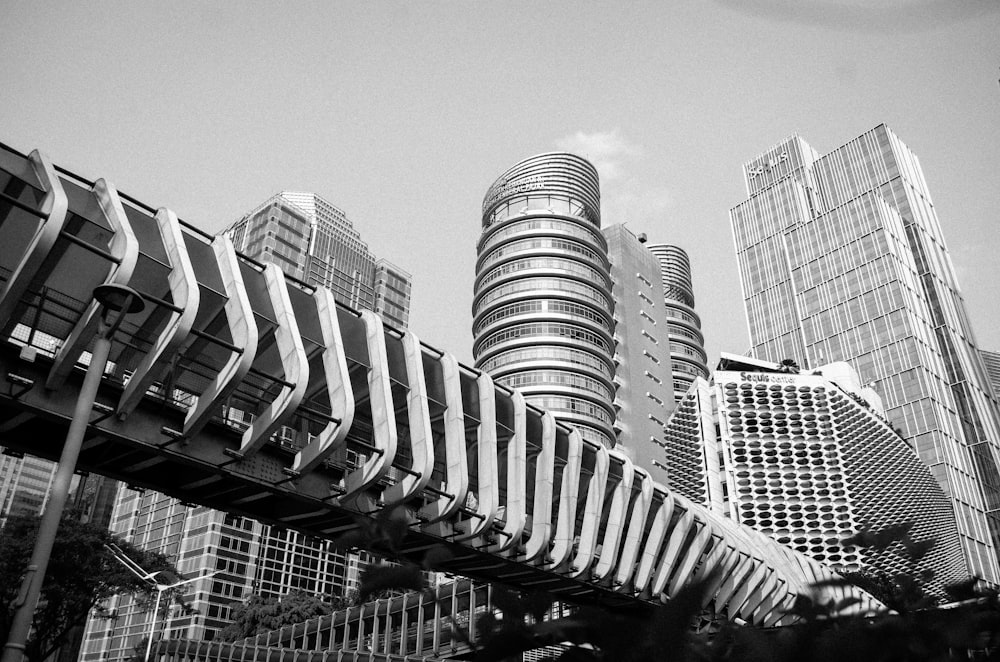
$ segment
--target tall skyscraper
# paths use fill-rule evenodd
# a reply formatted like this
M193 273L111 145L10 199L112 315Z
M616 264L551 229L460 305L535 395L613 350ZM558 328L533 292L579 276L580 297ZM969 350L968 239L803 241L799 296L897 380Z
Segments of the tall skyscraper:
M40 516L45 507L57 466L55 462L29 455L11 452L0 446L0 500L0 525L7 516ZM74 475L71 485L71 506L81 519L99 526L107 526L110 519L110 513L118 483L113 480L97 475Z
M56 470L56 463L29 455L11 454L6 453L0 454L0 520L10 515L21 516L35 516L40 515L44 507Z
M112 596L107 607L114 616L112 620L90 618L85 632L81 660L127 660L136 646L153 631L155 638L186 638L210 640L232 620L233 605L255 594L277 598L297 590L321 597L341 595L345 590L357 587L364 562L355 554L338 549L327 541L314 540L293 531L283 530L248 519L199 506L191 506L156 492L122 489L112 514L111 529L139 547L160 552L172 559L183 576L193 578L217 570L214 576L201 578L185 587L186 603L195 611L185 614L174 604L162 604L156 622L152 622L152 610L124 595Z
M913 446L951 500L969 573L997 583L1000 579L997 549L1000 544L1000 429L995 398L989 386L930 194L917 158L886 126L880 125L823 157L796 135L778 144L743 166L749 198L730 212L754 356L776 362L789 357L804 367L846 360L883 397L889 420Z
M1000 398L1000 353L981 349L980 353L987 375L987 380L991 385L993 390L994 396Z
M640 466L648 470L657 481L664 482L666 477L663 450L663 428L674 405L670 351L659 262L646 247L644 235L635 235L623 224L615 224L602 230L607 241L613 283L615 359L616 367L615 382L617 387L615 395L617 447L622 449Z
M920 562L920 569L935 571L927 587L942 595L946 585L964 580L967 572L951 504L925 465L885 419L881 400L872 388L862 386L855 371L843 361L801 373L770 362L724 354L711 382L697 378L667 426L666 439L670 470L667 484L688 498L839 570L879 569L892 574L910 571L910 561L898 543L881 550L842 545L842 540L866 526L875 530L912 523L909 535L913 541L935 540L935 544Z
M600 230L600 197L597 171L589 162L573 154L549 153L527 158L509 169L489 188L482 205L482 235L479 241L473 304L474 355L477 367L491 374L497 382L520 390L528 402L552 412L558 418L574 426L582 436L609 447L615 444L614 377L615 373L610 268L607 253L607 243Z
M683 249L677 246L659 243L648 245L648 249L654 254L659 262L667 316L667 333L672 364L672 383L675 401L679 401L697 377L707 378L709 374L700 318L696 312L689 257Z
M282 192L266 200L235 222L226 230L237 250L248 256L266 263L275 263L288 275L331 290L337 300L356 309L372 310L381 313L385 322L404 329L408 322L411 281L411 275L384 259L376 260L344 212L314 193L296 192Z
M374 275L374 290L375 300L373 309L383 320L396 327L402 329L408 327L412 276L385 259L379 259L375 262Z
M180 572L190 577L215 570L216 576L191 583L186 594L196 614L162 613L154 629L168 638L211 639L231 621L232 605L254 594L277 598L298 590L322 597L339 596L358 587L361 568L370 561L370 556L337 549L332 543L200 506L193 507L158 493L121 490L112 515L111 529L140 547L158 551L175 560ZM251 259L278 265L286 274L316 286L330 289L338 301L353 308L375 310L388 324L405 328L409 315L411 276L386 260L375 258L342 211L315 194L283 192L264 201L225 230L238 250ZM127 596L115 596L110 607L117 616L114 621L91 619L87 627L82 657L84 661L124 660L151 628L151 613Z

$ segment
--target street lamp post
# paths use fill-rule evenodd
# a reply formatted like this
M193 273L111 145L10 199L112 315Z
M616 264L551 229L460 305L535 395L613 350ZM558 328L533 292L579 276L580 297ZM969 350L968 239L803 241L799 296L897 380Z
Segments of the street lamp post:
M179 581L169 585L165 584L156 583L155 588L157 592L157 596L151 621L144 660L144 662L149 662L153 638L155 631L159 605L162 594L166 591L197 580L211 577L220 572L217 570L207 574L185 580Z
M144 307L143 300L137 292L125 286L106 284L95 288L94 297L101 305L102 311L89 365L87 369L40 524L31 558L25 571L21 586L14 602L15 612L0 662L21 662L61 517L68 497L70 486L98 390L111 349L111 339L127 313L139 313Z
M133 560L116 544L104 545L108 551L120 562L141 580L147 583L158 592L150 624L144 661L148 662L151 651L152 640L155 633L156 622L161 596L166 591L191 582L211 577L222 571L216 570L196 577L178 581L171 584L162 584L153 579L160 574L167 574L162 571L147 572Z

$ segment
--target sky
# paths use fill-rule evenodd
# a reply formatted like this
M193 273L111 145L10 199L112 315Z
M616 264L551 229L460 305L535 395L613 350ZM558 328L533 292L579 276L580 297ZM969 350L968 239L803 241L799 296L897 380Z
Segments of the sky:
M0 141L23 152L39 149L60 165L88 179L104 178L152 207L166 206L205 231L218 232L262 200L281 190L313 191L344 210L376 256L387 258L414 275L411 327L420 339L471 364L471 300L482 199L489 185L511 164L537 153L563 148L591 159L601 172L603 223L626 222L634 232L685 248L691 257L696 300L711 364L721 351L744 353L749 343L727 210L746 199L741 164L793 133L824 154L884 122L920 157L980 346L1000 351L1000 4L994 0L718 0L659 2L296 2L292 3L91 1L84 3L5 0L0 23Z

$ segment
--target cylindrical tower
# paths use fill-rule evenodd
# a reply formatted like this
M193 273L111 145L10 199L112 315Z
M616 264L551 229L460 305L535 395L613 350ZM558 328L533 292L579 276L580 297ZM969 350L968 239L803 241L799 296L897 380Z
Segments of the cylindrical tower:
M477 367L490 374L498 382L521 391L528 402L551 411L558 418L576 427L582 435L609 447L614 445L614 399L613 323L610 269L606 241L600 231L600 200L598 174L589 161L568 153L547 153L523 160L499 177L484 197L473 303L474 354Z
M694 300L690 264L687 253L681 247L665 244L649 244L648 248L659 260L664 293L675 400L680 400L696 377L708 378L709 373L700 319L694 309Z

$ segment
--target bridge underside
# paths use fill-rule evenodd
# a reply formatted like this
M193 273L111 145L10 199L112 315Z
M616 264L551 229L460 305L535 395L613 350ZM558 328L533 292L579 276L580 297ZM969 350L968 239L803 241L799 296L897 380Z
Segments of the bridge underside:
M186 412L160 399L145 399L131 417L122 422L109 415L123 390L107 380L102 384L95 411L79 460L79 470L108 476L133 487L153 489L186 502L242 515L323 538L335 538L358 528L359 512L336 506L328 477L309 473L293 480L283 471L291 456L277 447L267 447L251 459L236 460L224 451L238 447L241 432L221 422L210 422L193 442L177 441L163 432L163 427L180 426ZM43 383L52 361L39 358L31 364L19 359L19 347L0 346L0 374L7 378L0 399L0 443L10 449L58 461L83 373L80 369L69 376L66 387L53 393L33 387L13 398L28 382ZM482 551L415 527L402 539L399 549L403 558L420 563L430 546L446 546L453 558L436 556L435 570L506 583L519 588L544 590L576 602L592 602L614 607L641 607L644 603L601 586L585 584L561 575Z
M145 310L129 317L115 335L78 467L179 498L325 538L335 538L386 512L404 512L410 529L399 553L415 561L436 544L448 548L450 559L437 555L434 569L554 593L562 599L621 608L665 601L695 580L704 582L716 612L767 625L779 623L797 594L833 575L827 568L676 495L620 453L589 441L478 371L461 365L450 354L421 343L411 331L388 328L374 313L340 307L329 292L286 277L278 268L238 255L227 237L211 237L181 221L168 208L155 209L121 194L105 180L91 182L55 167L41 154L24 155L0 145L0 444L54 460L58 457L97 331L102 309L92 296L96 285L113 284L134 288L146 302Z

